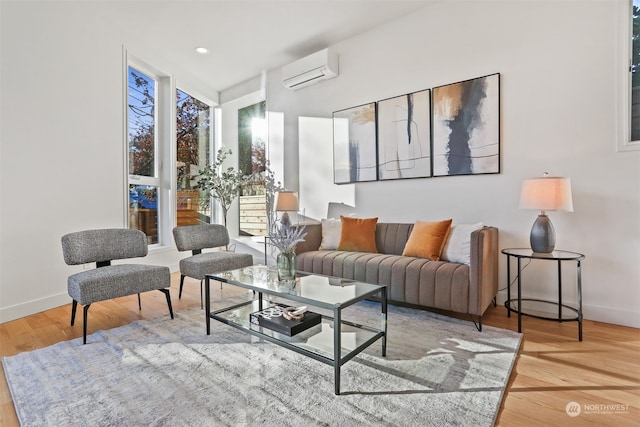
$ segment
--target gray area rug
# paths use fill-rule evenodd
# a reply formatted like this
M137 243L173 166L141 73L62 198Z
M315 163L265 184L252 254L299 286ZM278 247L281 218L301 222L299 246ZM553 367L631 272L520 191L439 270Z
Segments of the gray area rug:
M389 306L387 358L382 358L379 341L342 367L341 396L334 395L333 367L270 343L261 341L231 327L213 320L211 336L205 334L204 311L197 309L177 312L174 320L164 316L92 334L84 347L81 338L3 359L3 365L20 422L24 426L292 426L493 426L521 341L521 335L516 332L485 326L481 333L470 323L419 310ZM379 322L379 303L363 302L346 310L344 318L367 322Z

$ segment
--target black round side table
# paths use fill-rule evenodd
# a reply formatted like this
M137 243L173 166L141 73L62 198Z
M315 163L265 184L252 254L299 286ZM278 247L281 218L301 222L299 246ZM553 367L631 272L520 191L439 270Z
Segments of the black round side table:
M579 253L561 250L556 250L550 253L538 253L534 252L529 248L508 248L500 251L507 256L507 301L505 301L505 306L508 311L509 318L512 311L518 314L518 332L522 332L522 315L533 317L545 320L551 320L561 322L574 321L578 321L578 335L579 341L582 341L582 308L581 261L585 259L585 255ZM531 259L553 261L557 262L558 280L558 301L552 301L528 298L522 298L521 287L522 266L521 259ZM578 308L576 308L563 304L562 299L562 277L561 270L562 262L571 261L576 262L577 276ZM545 305L552 305L558 309L557 317L552 317L544 315L528 313L522 303L528 302L532 302ZM511 258L517 259L517 298L511 299Z

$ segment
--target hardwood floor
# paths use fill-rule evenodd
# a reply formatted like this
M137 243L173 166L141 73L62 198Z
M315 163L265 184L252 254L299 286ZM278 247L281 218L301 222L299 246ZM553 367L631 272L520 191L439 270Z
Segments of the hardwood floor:
M563 324L524 317L523 322L524 338L516 364L511 376L497 421L497 426L640 426L640 329L630 328L585 320L583 342L577 341L577 324L573 322ZM5 323L0 325L0 356L7 356L51 345L58 342L82 336L82 319L73 327L69 326L70 308L69 304L64 306ZM89 311L89 334L101 329L110 329L141 319L167 315L166 298L161 292L147 292L142 297L142 311L138 310L137 297L126 297L94 304ZM199 286L196 280L186 279L182 300L178 298L179 273L172 276L171 293L174 311L200 306ZM3 371L0 380L0 426L19 426ZM508 318L504 307L490 307L484 318L484 324L517 331L517 317ZM239 289L225 285L221 288L212 285L212 299L221 299L237 293ZM572 401L579 404L580 413L575 416L568 415L566 408Z

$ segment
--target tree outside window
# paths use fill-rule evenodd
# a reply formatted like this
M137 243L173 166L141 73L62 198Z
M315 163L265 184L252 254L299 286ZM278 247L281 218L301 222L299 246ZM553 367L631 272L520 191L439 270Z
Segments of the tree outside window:
M207 163L210 156L211 126L211 106L180 90L176 90L176 162L177 226L211 222L204 207L202 190L198 189L196 178L200 171Z
M159 182L156 151L156 80L136 69L128 67L128 147L129 205L129 228L142 230L147 236L149 244L159 243L158 218L158 192Z

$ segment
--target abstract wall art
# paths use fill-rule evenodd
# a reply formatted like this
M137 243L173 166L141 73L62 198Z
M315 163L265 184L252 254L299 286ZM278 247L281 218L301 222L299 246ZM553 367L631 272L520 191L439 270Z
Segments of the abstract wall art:
M364 105L334 112L333 117L334 163L334 183L342 184L377 180L376 135L376 103L370 103Z
M500 173L500 74L494 74L487 76L433 88L433 113L432 117L433 135L433 176L441 176Z
M431 177L430 98L430 90L417 92L384 100L378 102L378 177L380 180Z

